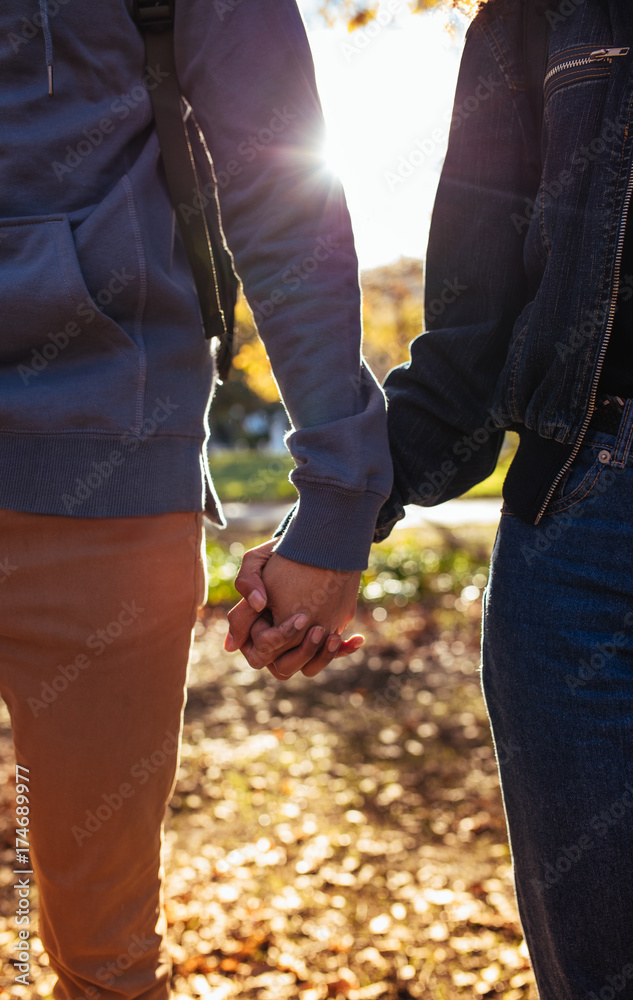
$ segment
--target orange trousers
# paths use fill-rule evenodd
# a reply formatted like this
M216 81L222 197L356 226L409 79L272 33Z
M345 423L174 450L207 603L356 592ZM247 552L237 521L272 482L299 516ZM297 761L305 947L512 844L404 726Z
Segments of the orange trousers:
M163 945L161 857L162 822L176 774L188 659L196 614L205 597L202 514L187 513L135 518L87 519L35 515L2 510L0 514L0 692L10 711L18 764L28 772L30 858L40 899L40 935L58 979L53 996L64 1000L168 1000L170 967Z

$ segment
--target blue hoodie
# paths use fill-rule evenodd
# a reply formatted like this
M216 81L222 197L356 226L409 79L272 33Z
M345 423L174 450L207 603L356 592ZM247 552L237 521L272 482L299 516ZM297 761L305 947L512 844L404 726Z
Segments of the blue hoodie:
M166 189L148 91L161 85L163 70L148 72L143 41L132 20L130 0L4 0L0 12L0 469L0 508L83 517L135 516L203 509L206 483L207 414L213 387L213 359L203 333L194 284ZM217 171L225 233L293 426L288 443L298 468L291 475L301 498L277 548L285 557L342 571L365 567L377 514L392 485L383 396L361 357L358 270L348 213L339 183L325 170L322 160L323 122L305 30L293 0L178 0L175 30L176 65L181 87L197 119Z

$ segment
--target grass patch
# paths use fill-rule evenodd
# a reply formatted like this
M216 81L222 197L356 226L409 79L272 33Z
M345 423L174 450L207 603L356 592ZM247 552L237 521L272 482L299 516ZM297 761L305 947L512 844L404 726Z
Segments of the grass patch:
M487 581L487 567L496 528L492 526L477 526L452 529L432 525L396 531L381 544L372 547L368 567L363 575L359 600L361 606L395 609L422 602L432 606L453 607L456 601L462 602L457 609L477 599ZM233 584L245 549L266 539L254 538L241 542L209 538L207 544L207 561L209 581L209 604L234 604L240 598Z
M222 502L260 502L295 501L298 493L288 479L289 472L295 467L292 458L288 455L273 455L250 450L231 450L224 452L215 452L210 455L210 468L219 497Z
M468 498L496 498L501 497L503 483L510 465L514 457L518 443L518 436L511 432L507 432L507 439L508 445L504 451L493 473L486 479L472 487L463 497Z
M225 452L214 452L210 458L210 466L218 494L222 502L266 502L295 501L298 495L288 477L295 465L289 455L273 455L251 450L230 450ZM515 453L518 440L516 435L508 433L509 442L493 474L464 494L466 498L500 498L503 481Z

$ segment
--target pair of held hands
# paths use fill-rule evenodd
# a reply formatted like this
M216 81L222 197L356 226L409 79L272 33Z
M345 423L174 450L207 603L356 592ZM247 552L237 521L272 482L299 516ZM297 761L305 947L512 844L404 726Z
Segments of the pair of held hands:
M278 679L286 679L300 670L307 676L313 677L326 667L332 659L343 656L359 648L364 638L357 634L343 641L340 634L355 615L361 571L345 572L322 569L291 561L273 551L277 540L273 539L245 553L235 584L243 598L228 614L229 628L224 647L229 651L240 650L254 669L265 667Z

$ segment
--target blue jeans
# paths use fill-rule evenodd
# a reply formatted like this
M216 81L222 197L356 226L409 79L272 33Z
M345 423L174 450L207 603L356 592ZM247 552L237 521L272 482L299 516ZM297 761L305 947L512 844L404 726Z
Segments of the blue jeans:
M607 1000L633 998L633 452L633 402L627 401L618 435L590 431L574 464L558 489L546 516L534 527L504 511L496 540L484 606L483 649L483 688L495 740L514 864L517 899L541 1000Z

